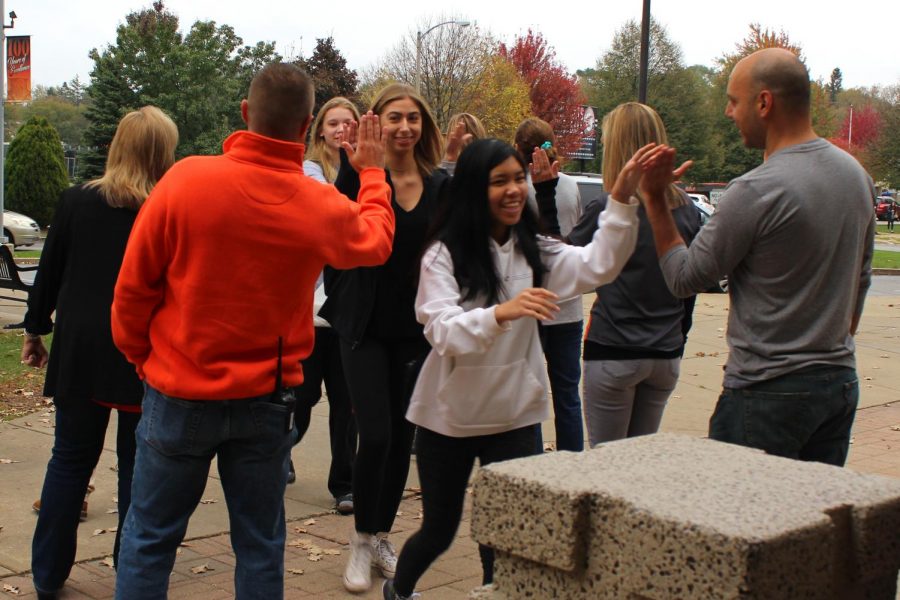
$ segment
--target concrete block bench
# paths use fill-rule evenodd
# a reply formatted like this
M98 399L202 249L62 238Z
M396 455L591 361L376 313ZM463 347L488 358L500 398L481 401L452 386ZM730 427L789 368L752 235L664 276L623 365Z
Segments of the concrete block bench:
M474 539L497 549L494 600L662 599L849 599L894 600L900 563L900 479L866 475L824 464L801 462L770 456L759 451L703 439L670 434L659 434L610 443L583 453L559 452L492 465L480 470L475 482L471 527Z

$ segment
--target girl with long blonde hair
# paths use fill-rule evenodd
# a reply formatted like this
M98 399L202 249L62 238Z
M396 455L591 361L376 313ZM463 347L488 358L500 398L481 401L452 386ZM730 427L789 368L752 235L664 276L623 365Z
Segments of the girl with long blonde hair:
M56 424L54 444L42 490L32 549L33 580L39 598L54 598L68 576L75 558L78 522L89 481L103 449L105 434L112 409L117 409L118 521L112 560L117 561L120 536L130 503L135 451L135 429L139 420L143 387L134 369L113 344L110 314L114 288L130 232L138 211L157 182L173 163L179 133L173 121L157 108L148 106L126 114L119 124L109 150L105 173L101 178L63 192L40 258L38 271L28 301L22 359L27 366L47 367L44 395L54 398ZM48 354L40 336L54 331L53 344Z

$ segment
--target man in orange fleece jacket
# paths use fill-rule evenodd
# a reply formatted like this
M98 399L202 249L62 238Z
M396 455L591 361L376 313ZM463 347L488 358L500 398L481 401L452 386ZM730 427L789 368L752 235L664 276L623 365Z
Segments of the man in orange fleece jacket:
M315 280L326 263L341 269L382 264L390 254L394 223L384 169L384 148L377 116L367 115L361 120L357 150L344 145L363 184L357 203L302 173L303 141L312 116L313 86L307 74L291 64L270 64L255 76L240 111L249 129L230 135L220 156L187 158L174 165L154 189L135 221L116 287L112 313L113 339L147 384L138 431L132 505L125 523L117 574L116 599L136 600L165 598L176 551L204 490L211 460L215 455L229 511L236 562L235 587L237 598L283 598L284 496L291 441L291 387L302 383L300 360L310 355L314 339L312 308ZM286 393L274 393L282 342L281 368Z

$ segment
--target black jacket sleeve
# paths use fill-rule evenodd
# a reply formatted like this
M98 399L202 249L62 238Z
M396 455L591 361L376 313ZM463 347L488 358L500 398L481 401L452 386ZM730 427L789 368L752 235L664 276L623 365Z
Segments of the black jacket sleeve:
M51 317L55 309L65 270L70 238L71 218L70 220L71 203L67 201L68 190L61 195L42 251L33 286L29 293L27 312L24 319L25 329L30 333L43 335L51 332L53 328Z
M561 234L556 203L556 196L555 192L558 181L558 178L556 178L533 184L535 191L535 196L538 207L539 225L541 232L553 237L561 238Z

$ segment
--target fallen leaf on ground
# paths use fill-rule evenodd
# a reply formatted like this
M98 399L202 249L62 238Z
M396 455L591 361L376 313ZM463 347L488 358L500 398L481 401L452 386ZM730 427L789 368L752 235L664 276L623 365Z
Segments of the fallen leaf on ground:
M100 563L102 565L106 566L110 568L114 568L114 562L112 556L107 556L107 557L103 559Z
M185 547L189 548L192 547L192 544L187 542L183 542L178 545L181 547Z
M290 568L292 569L288 569L288 573L295 575L303 575L304 573L303 569L295 568Z
M703 357L706 356L706 353L701 351L695 353L695 356L699 357Z
M116 514L118 513L118 509L116 508L111 508L106 510L106 514Z
M322 550L323 554L332 556L336 556L341 555L341 551L336 549L326 549Z
M191 568L191 572L195 574L201 574L215 569L210 567L208 563L204 563L204 564Z
M0 458L0 464L8 464L19 463L20 461L15 460L7 458Z
M892 426L891 425L890 430L895 431L900 431L900 426Z
M396 514L396 516L402 516L405 514L401 511L397 511Z
M217 500L210 498L206 499L201 499L200 504L205 504L205 505L217 503Z
M92 534L92 536L97 536L105 533L108 531L105 529L95 529Z
M303 522L303 525L309 526L313 525L317 523L316 519L312 518Z
M293 529L294 532L299 534L300 533L308 533L308 531L304 528L295 526Z
M4 584L3 586L3 590L11 594L18 595L20 594L20 591L18 587L10 585L11 584Z
M117 532L118 529L117 526L115 526L108 528L107 532L113 533Z
M322 560L322 555L318 554L311 554L307 557L309 561L313 562L317 562Z

